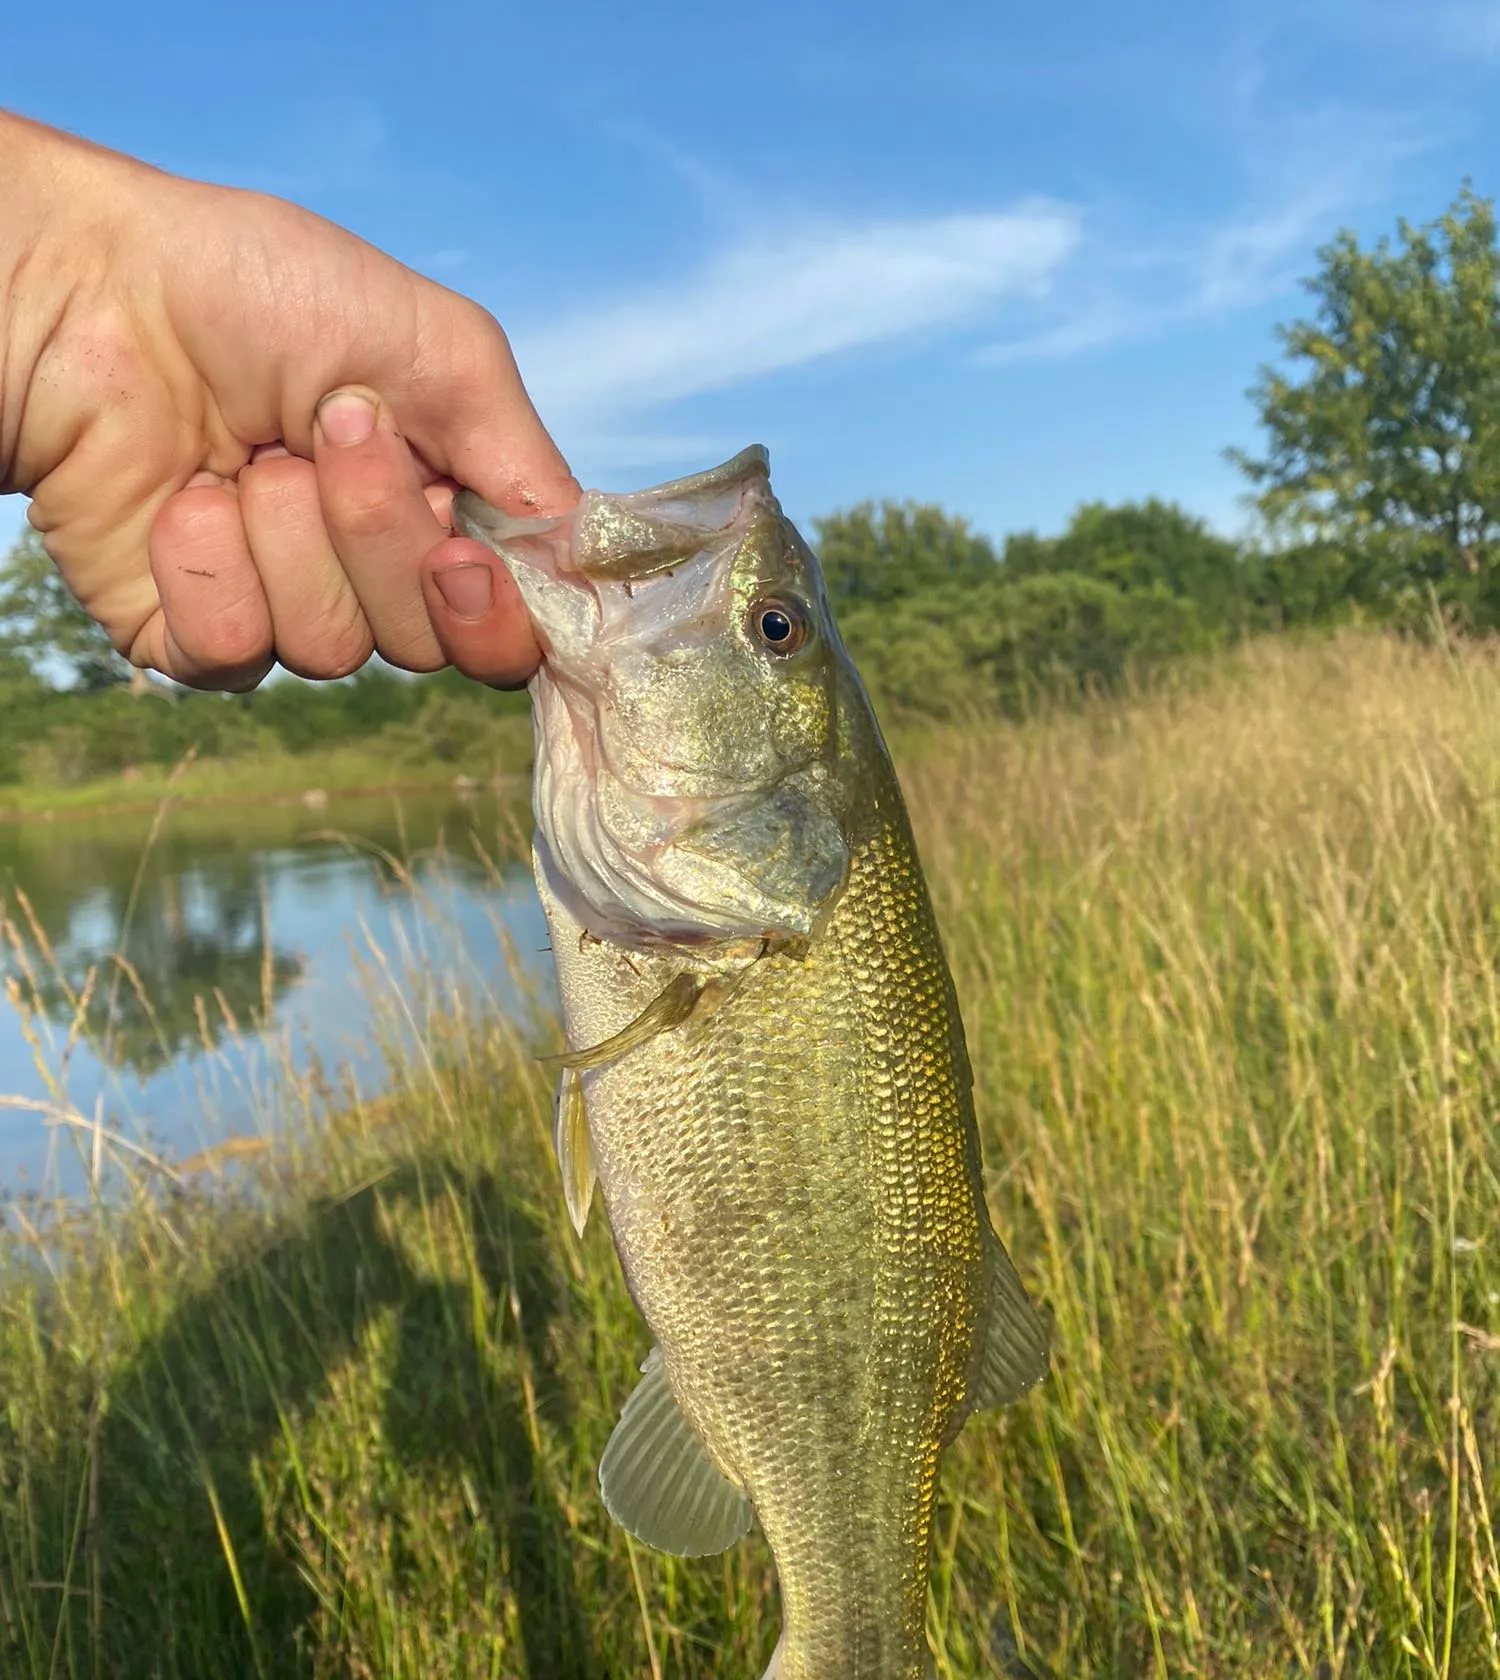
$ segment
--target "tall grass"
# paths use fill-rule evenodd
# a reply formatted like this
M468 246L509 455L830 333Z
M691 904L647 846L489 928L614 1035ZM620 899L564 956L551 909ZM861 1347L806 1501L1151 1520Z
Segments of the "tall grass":
M941 1680L1026 1672L1072 1676L1469 1677L1499 1674L1500 1152L1494 1121L1500 1037L1500 672L1490 658L1352 638L1315 647L1254 647L1187 688L1013 727L979 723L901 742L901 759L969 1025L996 1220L1054 1325L1055 1372L1033 1398L971 1424L946 1457L931 1601L931 1635ZM549 1097L518 1026L458 1003L413 1040L391 987L392 1090L378 1102L337 1101L314 1080L289 1081L284 1101L307 1121L230 1177L131 1169L153 1186L83 1209L20 1208L0 1271L0 1675L10 1676L758 1676L775 1634L774 1576L760 1542L689 1564L634 1549L601 1513L593 1467L646 1346L601 1226L573 1240L549 1156Z

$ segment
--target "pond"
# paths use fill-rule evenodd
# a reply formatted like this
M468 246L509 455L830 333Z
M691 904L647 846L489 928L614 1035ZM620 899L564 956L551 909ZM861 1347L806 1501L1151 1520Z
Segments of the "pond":
M516 1010L551 984L546 931L525 858L529 809L520 789L513 796L441 794L335 798L324 808L266 802L0 825L0 1096L0 1193L87 1189L92 1138L82 1124L175 1159L275 1125L283 1076L320 1069L332 1083L370 1095L379 1089L392 1029L418 1035L423 1012L463 996L495 1009Z

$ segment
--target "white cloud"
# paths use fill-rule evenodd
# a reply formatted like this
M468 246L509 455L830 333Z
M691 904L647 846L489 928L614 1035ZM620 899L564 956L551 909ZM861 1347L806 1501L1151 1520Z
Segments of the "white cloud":
M452 246L435 250L418 256L414 266L423 274L448 273L463 268L471 261L472 253L467 247Z
M1329 204L1317 196L1221 224L1173 251L1101 258L1092 270L1090 290L1058 298L1051 319L1029 331L986 346L975 354L976 365L991 367L1031 361L1063 360L1093 350L1152 337L1170 329L1254 306L1293 290L1297 276L1312 269L1314 248L1332 233Z
M978 351L974 361L982 366L1065 359L1087 351L1158 336L1173 329L1297 295L1297 280L1317 269L1317 252L1356 211L1382 199L1401 162L1429 147L1431 138L1409 121L1331 108L1300 113L1279 123L1272 139L1265 138L1266 118L1248 123L1241 168L1249 186L1244 199L1217 222L1179 231L1173 242L1132 243L1129 233L1072 270L1076 283L1058 287L1036 324Z
M681 281L517 337L517 356L529 387L548 415L613 415L725 387L842 352L965 321L1004 296L1041 295L1080 240L1079 215L1069 207L1029 200L1006 214L957 214L926 219L807 227L779 237L763 235L729 247Z

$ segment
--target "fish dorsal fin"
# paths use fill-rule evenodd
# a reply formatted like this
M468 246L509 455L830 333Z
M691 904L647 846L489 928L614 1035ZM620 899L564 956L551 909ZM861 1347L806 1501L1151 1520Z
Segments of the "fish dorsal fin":
M586 1225L597 1178L587 1121L587 1115L581 1079L575 1070L565 1067L560 1079L556 1097L554 1141L563 1184L564 1197L575 1232L581 1237Z
M1048 1368L1048 1335L1030 1302L1008 1254L997 1237L986 1238L988 1293L984 1351L972 1401L975 1410L1010 1404L1042 1380Z
M653 1348L642 1368L642 1379L628 1400L600 1462L600 1484L605 1505L614 1520L642 1542L658 1550L680 1556L700 1556L721 1552L750 1531L754 1513L748 1499L715 1467L670 1392L659 1347Z

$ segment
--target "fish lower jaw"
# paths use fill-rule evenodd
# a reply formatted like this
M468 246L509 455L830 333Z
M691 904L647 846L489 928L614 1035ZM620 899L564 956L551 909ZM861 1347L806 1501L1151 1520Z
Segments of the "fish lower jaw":
M808 918L809 926L775 926L710 908L696 914L690 905L634 893L595 870L594 890L586 890L577 877L590 872L568 868L569 844L553 823L541 821L533 838L533 865L540 885L555 899L585 940L617 947L632 954L653 957L686 956L698 966L718 970L739 966L775 951L802 957L822 923L818 918Z

